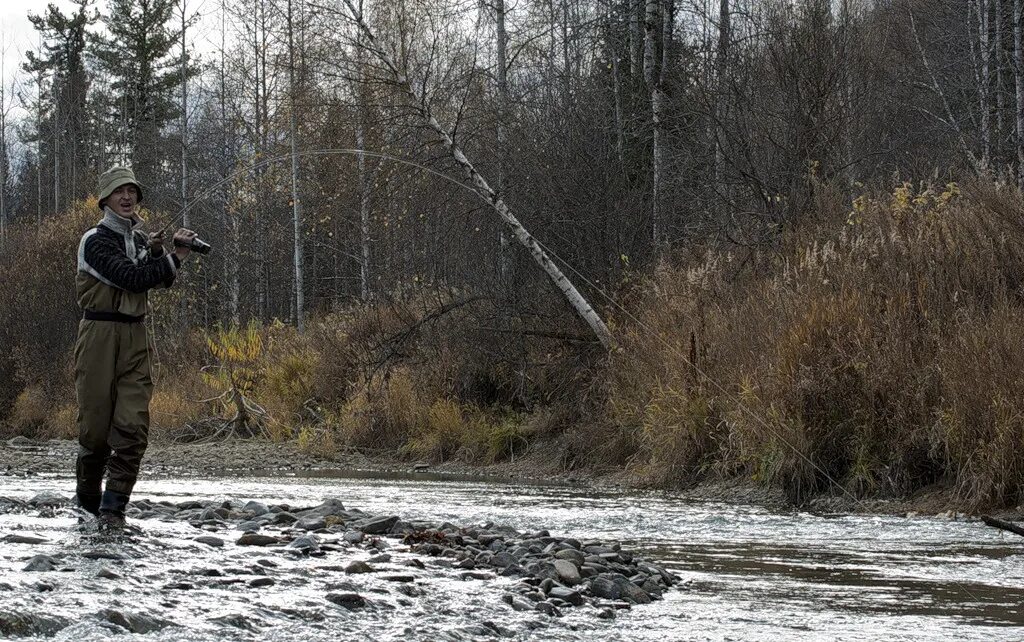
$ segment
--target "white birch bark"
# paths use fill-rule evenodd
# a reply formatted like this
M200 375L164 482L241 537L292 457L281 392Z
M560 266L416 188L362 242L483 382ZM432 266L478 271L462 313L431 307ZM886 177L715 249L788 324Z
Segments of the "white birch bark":
M295 67L294 43L293 38L294 26L292 10L292 0L288 0L287 9L287 19L289 63L290 119L289 124L291 148L291 192L293 215L294 247L294 283L295 293L294 298L296 327L300 333L304 331L304 281L303 268L301 207L298 194L297 120L296 111Z
M651 237L654 243L658 244L661 233L660 226L663 170L662 161L663 153L661 147L661 111L663 107L663 97L660 88L661 81L657 53L657 42L661 25L658 0L646 0L645 17L645 35L643 64L644 78L650 95L653 135L652 149L651 228Z
M396 83L404 91L413 107L431 130L437 135L454 160L464 171L480 195L488 202L518 241L530 252L534 259L563 294L577 313L588 325L605 348L610 349L613 344L611 333L605 323L583 296L550 258L540 244L517 219L502 198L490 186L486 180L476 169L460 148L432 114L425 96L416 91L404 72L386 50L380 46L373 32L351 0L343 0L365 38L363 46L385 65Z
M715 70L716 80L714 118L715 157L714 162L714 177L716 189L721 196L727 193L724 175L725 155L724 150L725 128L728 117L728 104L727 99L728 93L729 55L732 36L731 23L731 9L729 0L720 0L718 21L719 25Z

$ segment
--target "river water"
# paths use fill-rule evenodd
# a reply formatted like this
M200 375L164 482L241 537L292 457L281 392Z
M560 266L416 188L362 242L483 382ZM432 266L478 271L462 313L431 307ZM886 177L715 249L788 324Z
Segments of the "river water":
M149 613L177 624L138 638L150 640L223 639L284 640L331 639L416 640L498 638L552 640L1024 640L1024 540L972 521L861 515L822 515L690 499L682 495L404 475L385 476L339 471L299 477L265 476L140 481L134 497L156 500L235 499L308 506L333 497L364 511L467 525L497 522L526 532L541 529L582 539L615 540L672 569L686 584L668 592L664 600L618 612L614 620L597 619L593 608L570 609L563 618L513 611L500 600L513 579L467 580L444 570L418 571L414 587L400 596L370 576L344 576L325 568L331 556L313 562L230 545L240 533L220 532L229 545L215 550L192 541L198 530L186 522L140 520L144 535L122 545L125 560L77 560L62 572L22 573L27 558L40 553L71 555L85 545L66 511L0 513L0 535L36 533L49 541L43 545L0 543L0 598L3 609L59 616L68 624L50 638L83 641L113 637L115 630L95 615L107 607ZM265 562L275 585L255 589L243 584L213 585L192 580L215 567L224 575ZM70 495L74 482L65 478L0 479L0 496L26 499L44 489ZM323 594L341 586L371 597L380 608L349 612L324 603ZM397 539L389 541L393 559L382 568L408 571L407 554ZM102 569L113 570L116 577L96 578Z

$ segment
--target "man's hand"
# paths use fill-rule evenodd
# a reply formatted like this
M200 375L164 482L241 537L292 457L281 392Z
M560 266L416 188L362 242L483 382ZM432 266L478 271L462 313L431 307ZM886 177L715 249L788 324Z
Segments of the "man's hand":
M175 233L173 239L175 247L175 253L181 261L190 253L192 240L197 236L196 232L184 228L180 228Z
M163 254L164 246L164 234L163 230L158 232L153 232L149 234L148 245L151 251L151 255L156 256L160 256Z

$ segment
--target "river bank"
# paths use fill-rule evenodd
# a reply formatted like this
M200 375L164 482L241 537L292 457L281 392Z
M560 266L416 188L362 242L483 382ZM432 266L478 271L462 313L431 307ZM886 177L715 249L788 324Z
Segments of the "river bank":
M394 452L347 449L328 454L307 452L296 441L229 440L207 443L177 443L157 440L148 447L141 476L162 479L186 477L271 475L320 476L326 471L339 470L402 475L411 480L442 481L453 479L510 482L522 484L552 484L617 489L649 489L644 481L621 470L559 470L557 460L544 456L544 449L537 449L526 456L487 465L468 464L456 460L433 464L400 458ZM975 519L976 515L964 512L948 488L934 487L920 492L909 498L867 499L854 498L840 492L818 496L801 507L823 513L860 513L902 516L932 515L948 519ZM78 445L72 440L37 441L18 437L0 442L0 474L24 478L70 474ZM676 491L693 499L757 505L776 510L788 510L795 507L782 491L740 480L716 480L682 488L662 489ZM991 512L1004 519L1024 520L1024 506Z

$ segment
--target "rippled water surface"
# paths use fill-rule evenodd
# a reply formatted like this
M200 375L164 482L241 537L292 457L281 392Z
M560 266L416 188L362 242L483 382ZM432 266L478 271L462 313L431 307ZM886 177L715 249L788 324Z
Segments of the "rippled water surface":
M214 479L142 480L134 496L154 500L241 499L310 507L330 497L367 512L472 525L492 521L526 531L542 529L583 539L612 539L666 565L684 578L685 586L669 591L663 601L618 612L616 620L599 620L591 608L570 609L563 618L513 611L500 600L514 579L464 580L454 573L430 567L417 573L411 597L393 591L374 576L347 576L328 567L360 556L336 552L321 558L297 558L230 544L241 533L220 531L229 546L214 550L191 540L200 532L186 522L140 520L144 535L117 545L125 560L79 559L73 553L88 545L65 512L0 514L0 537L12 533L41 535L51 542L37 545L0 543L0 580L10 588L0 593L4 609L58 615L74 623L55 634L57 639L105 639L114 633L94 615L106 607L150 613L179 624L139 638L146 639L396 639L433 640L443 637L484 638L481 622L516 639L563 640L867 640L1024 639L1024 538L1000 533L977 522L869 516L825 516L695 500L667 494L419 478L385 478L337 473L315 477L230 477ZM244 583L213 586L198 581L190 590L173 587L213 568L230 577L232 569L252 568L262 559L277 565L265 567L276 584L253 589ZM71 495L72 480L0 478L0 496L26 499L45 489ZM323 595L341 586L357 589L380 608L351 612L326 604ZM45 573L22 573L27 558L39 554L69 553L71 570ZM390 539L392 561L381 569L409 573L401 543ZM97 578L102 569L115 572L117 578Z

